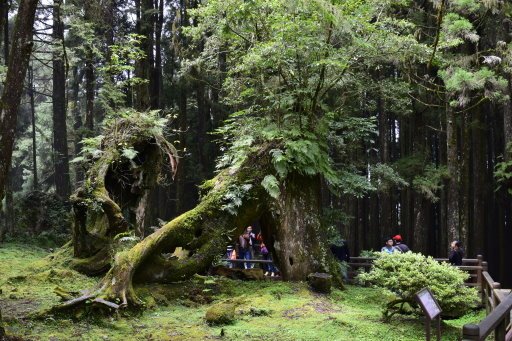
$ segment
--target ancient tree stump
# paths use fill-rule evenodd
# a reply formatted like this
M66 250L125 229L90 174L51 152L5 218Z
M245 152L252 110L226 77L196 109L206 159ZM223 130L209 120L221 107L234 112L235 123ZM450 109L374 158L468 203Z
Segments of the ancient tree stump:
M330 274L324 273L312 273L308 275L308 282L312 290L319 293L330 293L331 291L332 281L332 277Z

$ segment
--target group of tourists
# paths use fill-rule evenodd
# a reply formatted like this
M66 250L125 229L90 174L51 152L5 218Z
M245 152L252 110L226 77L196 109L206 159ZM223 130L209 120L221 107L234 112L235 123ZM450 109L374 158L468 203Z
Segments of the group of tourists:
M239 235L238 241L235 246L228 246L226 256L227 259L234 260L238 259L243 260L247 260L248 262L239 263L241 268L247 269L251 269L255 267L255 263L249 261L256 259L270 261L272 261L272 253L264 242L263 236L261 232L254 234L252 226L248 226L240 236ZM275 277L279 272L274 263L268 262L263 262L265 263L260 263L264 271L265 276ZM236 262L229 262L228 267L232 268L236 267Z
M228 246L225 257L230 260L245 260L248 262L228 262L228 267L233 268L237 267L245 269L251 269L255 268L255 262L251 262L253 259L271 261L258 263L265 272L265 276L275 277L280 272L272 262L272 253L265 243L261 232L254 233L252 226L248 226L239 237L235 246ZM403 242L401 235L398 234L394 236L386 239L385 244L380 251L390 254L397 253L405 253L412 250ZM460 241L454 240L451 244L451 248L448 258L449 263L456 266L462 265L462 260L464 256L464 252ZM342 241L341 246L331 245L330 249L332 253L340 262L350 262L350 256L347 241ZM346 269L342 267L342 272L346 278Z
M386 239L385 245L381 248L381 252L392 254L397 252L400 253L404 253L410 251L409 247L406 244L402 243L402 236L398 234L390 238ZM460 241L455 240L451 242L450 248L451 248L449 253L448 258L449 263L453 265L458 266L462 265L462 260L464 256L464 252Z
M382 247L381 252L383 252L391 254L397 252L404 253L410 251L409 247L406 244L402 243L402 239L401 235L397 234L397 235L387 239L385 244L386 245Z

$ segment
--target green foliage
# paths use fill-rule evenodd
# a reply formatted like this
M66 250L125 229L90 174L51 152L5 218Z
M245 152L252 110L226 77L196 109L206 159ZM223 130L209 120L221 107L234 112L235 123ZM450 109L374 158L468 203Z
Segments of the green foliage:
M15 211L15 228L8 237L15 239L23 239L30 238L36 240L42 245L49 247L60 246L69 240L71 233L71 216L69 203L60 199L55 193L46 193L39 191L30 191L26 193L23 193L15 199L14 205Z
M279 182L277 180L273 175L268 175L262 180L261 184L272 198L278 198L280 194Z
M144 37L136 34L129 34L118 43L110 46L110 59L106 61L104 66L97 68L100 75L104 80L102 87L99 93L98 102L108 114L113 114L117 110L125 105L127 93L126 89L138 84L148 82L137 77L125 78L125 73L133 73L135 70L135 63L140 59L144 58L145 54L143 50L139 47Z
M353 217L338 209L324 208L322 211L322 223L321 225L325 232L328 245L333 244L339 246L343 245L342 241L343 239L338 228L337 224L347 225L353 218Z
M359 114L368 101L368 70L381 63L407 63L412 59L426 59L426 49L414 39L414 26L404 20L386 16L402 6L409 6L409 1L387 1L376 4L360 1L331 2L302 0L292 3L282 0L267 1L215 0L189 12L197 19L198 25L185 30L189 37L205 48L197 59L188 62L189 67L214 77L218 77L217 57L220 50L226 51L227 64L231 65L223 83L224 103L235 109L224 127L218 130L226 149L218 164L218 168L237 167L250 151L264 144L271 143L277 146L271 153L276 174L275 179L280 182L291 172L310 176L321 175L334 192L361 196L377 187L365 177L366 166L355 164L351 157L354 148L363 142L374 143L376 119L371 115L363 117ZM407 113L411 101L403 99L409 90L405 82L396 79L381 87L386 90L384 98L390 107Z
M237 209L243 204L243 199L247 198L247 194L253 185L249 183L239 185L230 185L227 191L223 197L224 203L221 208L229 213L233 215L237 215Z
M371 179L374 184L374 186L383 191L389 190L391 188L402 187L406 187L410 184L402 178L392 167L386 164L378 163L370 169Z
M130 160L132 160L137 156L138 152L139 151L134 150L133 147L130 147L122 149L122 151L121 155L126 158Z
M476 12L480 9L480 5L479 1L475 0L453 0L451 1L450 2L450 6L456 11L462 12L467 14Z
M124 108L111 113L105 120L103 126L103 133L95 137L82 139L81 143L82 147L80 155L71 161L89 163L94 160L98 159L107 152L122 156L128 160L132 160L137 157L139 152L135 148L136 141L153 140L160 147L165 156L168 156L172 167L174 167L174 158L177 154L176 149L166 140L164 131L170 117L171 116L161 117L159 110L143 112L139 112L132 109ZM112 158L112 162L116 158Z
M437 167L433 164L430 164L425 167L423 174L418 175L414 177L412 185L414 189L425 196L429 200L432 202L436 202L440 199L437 194L443 187L443 181L449 178L449 172L446 166L441 166Z
M360 274L357 279L364 283L369 283L388 290L396 295L396 300L389 303L385 310L385 315L391 315L396 307L394 303L404 301L414 306L414 294L425 287L430 288L440 305L444 315L451 316L461 316L468 312L478 301L477 289L464 286L464 282L470 275L446 263L437 262L431 257L416 253L409 252L389 254L381 253L374 262L370 272Z
M497 184L497 190L502 188L508 191L508 193L512 195L512 160L504 160L499 162L495 165L494 174ZM507 144L507 151L512 154L512 143Z
M99 135L89 138L85 138L80 141L82 146L80 156L75 157L71 162L74 163L79 163L88 161L96 159L100 157L102 153L101 147L101 143L104 138L104 135Z
M479 93L482 98L497 101L504 99L503 90L506 89L507 81L498 75L493 71L484 67L475 71L456 67L454 68L450 67L445 70L440 71L439 74L445 83L446 89L451 92L458 94L458 99L450 102L450 106L463 108L468 106L475 92Z

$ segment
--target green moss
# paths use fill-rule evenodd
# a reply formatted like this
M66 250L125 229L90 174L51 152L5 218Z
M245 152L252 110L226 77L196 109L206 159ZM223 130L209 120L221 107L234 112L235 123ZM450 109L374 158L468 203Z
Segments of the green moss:
M216 339L223 333L226 340L255 340L268 339L291 340L411 340L424 340L424 321L415 317L399 315L389 323L381 322L382 306L389 298L382 290L350 286L344 291L335 289L328 295L312 294L305 283L290 283L274 281L246 282L217 278L213 281L200 279L165 285L141 285L136 288L137 294L152 306L138 315L110 317L86 318L72 321L73 316L48 317L42 320L33 320L25 318L32 312L49 307L60 300L52 291L58 286L71 292L93 287L98 281L52 263L48 252L38 247L13 244L2 244L0 251L0 280L2 311L8 333L32 340L130 340L136 335L138 340L193 340ZM458 320L442 321L443 340L455 340L459 338L462 325L482 320L484 312L468 314ZM204 321L209 308L219 305L229 305L234 307L233 324L218 326L210 326ZM208 294L213 301L194 302L191 298L196 293ZM16 298L10 299L12 293Z
M210 325L221 325L230 324L234 322L235 318L235 305L232 303L219 303L210 307L206 312L205 318L206 322Z

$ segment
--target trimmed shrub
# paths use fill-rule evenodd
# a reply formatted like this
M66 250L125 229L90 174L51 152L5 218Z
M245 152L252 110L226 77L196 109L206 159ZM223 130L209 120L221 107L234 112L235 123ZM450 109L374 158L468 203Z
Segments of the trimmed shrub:
M476 289L467 287L464 282L470 275L447 263L440 263L429 256L427 257L419 253L408 252L391 254L381 253L374 262L370 272L361 274L357 277L358 281L386 289L395 295L395 299L388 303L384 311L385 318L389 318L394 314L402 311L405 303L409 304L413 309L417 307L414 296L417 292L426 287L430 288L441 307L443 316L458 317L463 315L476 305L478 298Z

